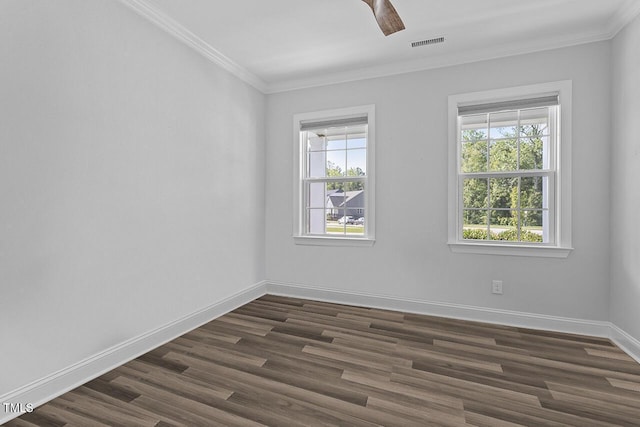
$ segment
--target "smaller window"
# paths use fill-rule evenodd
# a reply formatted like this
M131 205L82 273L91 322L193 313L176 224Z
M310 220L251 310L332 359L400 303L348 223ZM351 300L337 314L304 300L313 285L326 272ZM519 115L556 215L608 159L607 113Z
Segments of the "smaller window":
M297 243L310 244L372 244L374 235L373 189L374 185L373 172L374 110L372 106L295 115L294 120L294 146L296 167L294 236Z
M569 135L570 85L562 81L560 84L539 85L450 97L451 132L450 143L450 230L449 243L456 251L527 255L538 253L547 256L567 256L570 245L569 189L570 143ZM552 249L541 253L538 249Z

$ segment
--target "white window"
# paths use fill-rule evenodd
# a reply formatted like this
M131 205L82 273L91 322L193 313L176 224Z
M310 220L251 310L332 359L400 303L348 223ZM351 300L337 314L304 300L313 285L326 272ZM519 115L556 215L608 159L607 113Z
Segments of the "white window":
M294 116L295 195L294 200L294 236L296 243L330 245L372 245L374 240L374 134L374 105L344 109L301 114Z
M566 257L571 247L570 206L570 132L571 82L562 82L451 96L449 100L450 128L449 244L454 251L492 254Z

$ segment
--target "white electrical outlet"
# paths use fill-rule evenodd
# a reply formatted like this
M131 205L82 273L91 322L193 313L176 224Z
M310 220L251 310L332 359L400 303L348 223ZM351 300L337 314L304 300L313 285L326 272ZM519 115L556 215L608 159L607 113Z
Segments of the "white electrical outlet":
M503 294L503 282L500 280L493 280L492 283L492 293L495 294Z

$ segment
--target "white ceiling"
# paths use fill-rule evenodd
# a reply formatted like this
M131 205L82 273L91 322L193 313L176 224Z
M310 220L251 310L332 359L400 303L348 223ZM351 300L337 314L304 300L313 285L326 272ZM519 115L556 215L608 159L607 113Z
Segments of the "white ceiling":
M266 93L425 69L609 39L640 12L640 0L391 0L405 23L407 29L384 38L369 7L360 0L120 0L192 47ZM410 42L445 36L446 43L415 48L410 47Z

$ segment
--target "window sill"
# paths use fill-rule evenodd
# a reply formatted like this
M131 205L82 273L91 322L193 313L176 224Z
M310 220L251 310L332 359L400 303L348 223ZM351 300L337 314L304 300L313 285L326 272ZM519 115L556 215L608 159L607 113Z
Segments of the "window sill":
M322 246L335 246L358 247L362 247L373 246L375 239L362 237L339 237L317 236L293 236L295 244L299 245Z
M573 249L569 247L545 246L521 245L491 244L487 243L463 242L450 242L449 246L452 252L459 253L516 256L536 257L557 258L567 258Z

